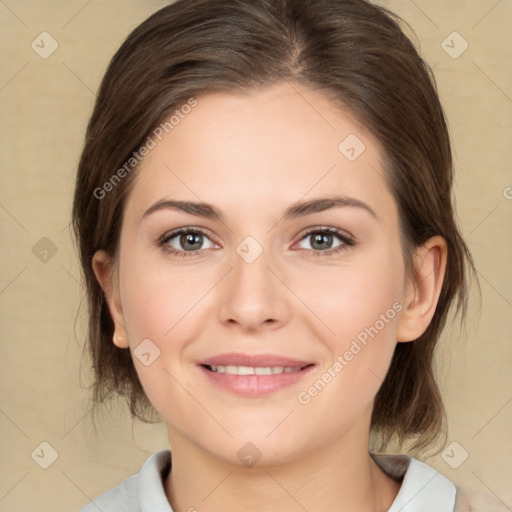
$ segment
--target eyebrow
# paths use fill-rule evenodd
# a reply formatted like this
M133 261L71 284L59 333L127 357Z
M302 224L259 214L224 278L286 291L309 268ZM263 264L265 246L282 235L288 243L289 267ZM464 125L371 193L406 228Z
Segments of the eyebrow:
M281 218L287 220L295 219L300 217L338 207L358 208L369 213L376 219L378 219L377 215L371 207L365 203L357 199L349 197L332 196L294 203L286 209ZM182 201L167 199L161 199L155 203L144 213L143 219L157 211L170 209L175 210L182 211L189 214L215 220L224 221L224 217L220 210L211 204L202 202Z

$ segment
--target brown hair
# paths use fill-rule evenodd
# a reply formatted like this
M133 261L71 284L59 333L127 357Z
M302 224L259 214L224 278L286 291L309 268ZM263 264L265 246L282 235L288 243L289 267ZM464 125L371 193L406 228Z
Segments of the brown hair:
M415 448L427 447L442 431L445 413L434 375L434 349L453 301L464 318L467 301L467 269L474 269L471 256L456 226L451 196L453 171L449 136L432 73L400 27L400 19L383 8L364 0L182 0L161 9L135 28L111 60L99 90L78 169L73 208L73 224L85 278L89 312L88 346L95 374L93 402L100 403L116 392L127 397L132 415L146 421L154 411L138 379L129 350L118 349L112 342L114 327L105 298L90 264L94 253L102 248L116 259L125 204L136 172L127 172L111 186L102 188L144 143L150 133L176 108L205 91L249 92L287 79L324 92L329 98L354 115L378 138L385 155L387 181L399 208L405 266L411 272L413 249L437 234L445 238L448 246L447 269L435 315L425 333L413 343L398 343L389 370L375 400L371 423L373 436L380 438L382 448L388 440L415 438Z

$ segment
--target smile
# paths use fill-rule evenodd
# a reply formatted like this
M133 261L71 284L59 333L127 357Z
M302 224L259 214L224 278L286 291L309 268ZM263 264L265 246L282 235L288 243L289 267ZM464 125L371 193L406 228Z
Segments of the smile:
M231 366L233 365L225 366L219 365L217 366L207 366L212 372L225 373L232 375L268 375L297 372L301 370L301 367L285 367L281 366L271 367L260 367L238 366Z
M225 354L201 361L198 367L211 384L224 391L234 394L249 397L262 397L297 384L315 367L315 363L271 355Z

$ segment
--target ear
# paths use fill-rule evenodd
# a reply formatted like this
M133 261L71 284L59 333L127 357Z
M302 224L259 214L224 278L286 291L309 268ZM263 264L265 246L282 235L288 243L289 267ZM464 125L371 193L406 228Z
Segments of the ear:
M118 273L112 259L103 249L93 254L92 263L93 270L100 285L103 290L108 307L115 326L114 336L113 340L114 344L120 348L128 348L127 332L124 326L125 324L120 298L118 282Z
M440 236L434 236L416 250L414 257L414 270L413 275L407 278L405 304L398 324L397 335L397 342L413 341L420 337L425 331L433 318L441 290L446 270L447 256L447 245L445 239Z

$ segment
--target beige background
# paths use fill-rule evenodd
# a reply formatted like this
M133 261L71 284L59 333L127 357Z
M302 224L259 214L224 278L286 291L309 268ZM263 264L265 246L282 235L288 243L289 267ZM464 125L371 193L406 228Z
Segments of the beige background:
M138 470L150 453L168 447L164 425L132 424L124 405L114 405L97 420L97 437L91 420L89 394L90 372L87 359L80 357L84 334L84 307L78 310L83 291L75 251L68 228L75 171L95 93L109 60L129 31L166 2L154 0L108 1L100 0L44 1L0 0L2 64L0 78L1 124L1 170L0 221L2 241L0 272L0 300L2 315L0 434L0 511L73 511ZM461 227L476 260L482 287L481 313L474 293L466 333L444 332L439 370L449 416L449 443L456 441L470 456L458 469L452 469L439 454L426 461L458 484L494 492L512 511L512 369L512 220L512 122L512 2L508 0L437 1L423 0L380 1L406 19L415 30L423 55L434 68L453 139L457 173L457 206ZM470 44L467 50L455 60L440 45L455 30ZM44 60L30 45L45 30L59 43L56 51ZM45 457L30 456L45 441L59 454L48 470L38 466L51 451L43 446ZM446 459L452 462L462 456L461 448L452 446ZM462 42L452 37L446 41L457 50ZM39 260L53 243L57 253L48 252L46 262Z

